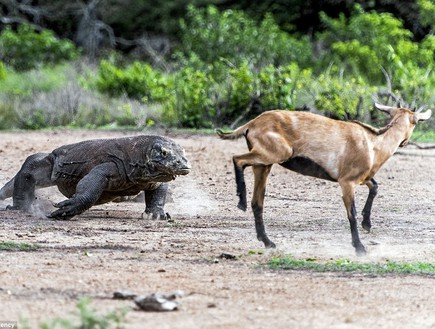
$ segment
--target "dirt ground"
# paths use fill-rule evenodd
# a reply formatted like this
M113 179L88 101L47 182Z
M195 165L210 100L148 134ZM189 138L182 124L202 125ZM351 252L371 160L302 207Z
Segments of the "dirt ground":
M378 174L379 192L372 211L372 233L359 232L368 252L366 257L356 257L350 242L350 230L337 184L305 177L275 166L269 180L265 208L266 229L271 240L277 244L277 250L266 250L256 239L252 213L237 210L231 155L246 151L245 141L222 141L214 136L178 135L171 132L170 136L183 146L193 167L192 173L171 182L172 201L165 206L174 222L140 219L145 205L135 202L113 203L95 207L69 221L53 221L45 217L53 208L51 204L64 199L55 188L41 189L38 198L39 208L32 214L13 211L0 211L0 241L37 244L36 251L0 251L0 322L27 319L33 328L38 328L38 323L59 317L69 317L76 309L75 304L83 296L91 297L93 308L103 313L123 307L132 307L126 316L124 328L435 328L435 278L420 276L376 276L336 273L314 273L306 271L273 271L265 265L274 255L292 255L299 259L314 258L318 260L347 259L369 262L391 260L409 262L416 261L435 262L435 151L423 151L410 146L391 158ZM139 133L78 131L60 130L53 132L0 133L0 185L4 184L15 174L26 157L34 152L47 152L61 145L87 139L130 135ZM185 291L177 312L158 313L144 312L136 309L132 301L113 300L113 291L127 289L144 295L155 292ZM360 213L367 194L367 187L357 189L357 208ZM249 196L252 190L252 173L247 169L246 175ZM238 256L235 260L218 258L223 252ZM0 202L1 210L13 201L9 199Z

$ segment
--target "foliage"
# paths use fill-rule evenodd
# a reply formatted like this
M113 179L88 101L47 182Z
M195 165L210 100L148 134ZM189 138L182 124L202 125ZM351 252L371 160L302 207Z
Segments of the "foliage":
M6 68L3 62L0 61L0 81L5 80L6 76Z
M411 138L412 141L420 143L421 142L434 142L435 140L435 128L434 130L432 126L432 129L417 129L413 134Z
M319 31L324 30L324 26L317 16L320 10L335 18L341 11L348 16L354 4L359 3L366 10L375 10L379 12L391 12L394 16L404 20L405 24L420 39L431 31L423 25L424 17L430 17L430 12L426 15L420 14L418 0L404 0L394 1L390 0L370 1L363 0L341 1L316 1L294 0L279 1L273 0L252 1L246 0L233 1L211 0L172 0L160 1L138 0L122 0L92 1L84 0L66 1L40 0L38 1L27 1L25 6L17 6L16 1L2 1L2 9L3 22L11 21L15 24L20 21L28 22L54 30L57 35L73 39L80 30L78 22L88 22L86 32L92 39L92 34L95 41L92 45L99 47L97 53L102 53L103 48L112 47L122 51L127 55L136 46L134 41L139 41L146 37L151 43L155 42L157 51L161 39L171 40L174 45L180 38L179 20L184 18L189 4L201 7L209 5L215 5L221 10L237 10L245 12L247 16L259 22L264 18L265 13L271 13L274 17L280 28L288 32L296 31L301 35L313 35ZM134 53L143 60L147 53L139 44ZM433 0L425 0L430 5ZM113 42L114 36L118 42Z
M126 327L122 324L125 322L125 316L127 312L127 309L120 309L100 315L90 306L91 300L87 298L81 298L76 305L78 310L78 313L75 318L71 319L67 318L59 318L49 322L43 323L39 325L39 329L121 329ZM29 325L25 323L21 324L24 329L30 329Z
M295 62L287 65L277 67L270 65L262 69L259 75L259 87L262 105L266 108L270 109L274 108L285 109L292 109L303 106L303 103L299 102L298 98L301 92L307 85L313 83L311 69L301 69Z
M312 80L307 80L304 87L312 101L305 101L309 104L311 103L315 109L324 115L330 117L343 120L365 119L366 120L371 118L366 110L372 102L372 97L375 93L375 88L368 86L366 82L363 78L356 76L345 78L341 72L338 72L336 67L332 67Z
M433 54L423 48L421 53L420 45L412 41L413 34L403 27L403 23L389 13L364 12L360 7L356 6L354 14L348 19L342 14L336 19L328 17L324 12L320 16L327 28L319 37L331 50L331 54L325 51L323 60L328 61L332 60L349 66L352 74L365 76L373 83L379 83L383 80L382 67L389 73L399 69L402 63L415 62L421 66L433 65L434 61Z
M431 0L418 0L417 2L419 6L422 26L423 25L432 27L432 29L435 28L435 3Z
M158 70L154 69L147 63L136 61L124 68L119 67L111 63L107 60L102 60L99 65L98 76L95 82L96 89L114 96L126 95L133 98L140 99L145 98L149 101L161 101L166 95L165 91L168 87L169 81L165 79L163 74Z
M181 21L181 28L182 44L184 53L196 53L203 62L213 63L223 58L237 66L246 61L260 68L270 63L279 65L294 61L301 65L306 66L311 62L311 49L308 38L295 38L280 29L270 14L266 14L263 20L258 24L242 11L228 10L221 12L213 5L206 8L196 8L189 5L186 19Z
M153 109L135 100L123 97L117 98L108 97L88 88L89 84L84 86L79 78L78 66L76 62L74 65L65 64L22 72L16 72L9 69L6 79L0 83L0 129L40 129L61 126L83 127L92 128L104 126L118 127L122 126L139 127L145 126L150 122L161 120L159 114Z
M435 76L434 74L435 66L430 66L422 69L411 62L402 65L391 75L392 87L395 92L395 94L404 100L408 100L409 104L407 105L412 107L425 105L431 107L435 106L435 96L434 92L435 86Z
M0 34L0 59L18 71L23 71L32 69L44 64L55 64L65 60L71 60L77 57L78 52L74 44L68 40L60 40L54 35L53 31L47 30L43 30L38 33L32 25L20 24L16 32L7 26Z
M347 259L333 260L326 262L317 262L315 259L299 260L287 255L287 257L274 257L269 263L269 267L273 269L296 270L306 270L318 272L354 272L375 275L398 274L431 275L435 275L435 264L422 262L402 263L391 261L387 261L384 263L366 263L354 262Z
M187 67L175 73L175 87L174 92L164 106L164 116L168 121L181 127L191 128L192 127L208 128L212 127L212 119L216 113L212 103L211 94L215 85L215 83L211 75L206 71L195 70Z
M271 14L255 15L257 21L241 10L228 9L221 11L212 6L197 7L189 6L180 26L180 45L163 71L144 61L131 61L113 52L98 63L96 68L83 61L65 65L52 65L50 57L40 59L37 68L22 72L12 68L9 62L0 62L0 129L11 128L38 129L58 126L89 127L116 127L125 126L140 127L161 122L170 127L205 129L242 122L266 110L279 108L292 110L302 108L338 119L357 119L378 124L376 112L371 111L373 99L381 98L390 104L392 94L402 98L408 105L433 107L435 103L435 57L435 36L428 34L419 42L414 41L412 33L404 27L400 20L388 13L366 12L357 5L351 14L344 12L336 18L321 14L324 30L314 43L290 33L291 27L287 25L285 32L279 28ZM0 35L14 35L21 42L36 44L35 38L43 36L47 31L37 32L25 26L14 33L9 27ZM432 7L420 0L421 11L430 12ZM316 46L316 57L312 53L312 46ZM430 130L430 125L418 126Z
M252 66L245 62L238 66L227 67L226 62L217 62L212 65L205 65L194 56L184 67L171 74L156 74L151 70L138 70L133 73L129 67L123 69L110 64L110 71L116 73L108 75L106 70L102 74L101 66L108 64L102 62L97 80L100 91L106 90L111 94L116 93L115 82L121 81L126 86L138 86L137 81L142 81L141 86L145 85L147 80L152 77L153 84L146 90L147 96L142 88L136 88L134 93L130 91L129 96L143 96L142 101L151 104L157 100L163 103L164 120L169 124L187 128L210 128L216 125L227 124L236 119L249 105L252 100L258 96L263 107L272 108L295 108L297 95L303 85L301 82L302 78L306 80L310 78L310 71L300 69L296 63L280 67L269 65L265 67L256 75ZM143 65L136 61L135 66Z

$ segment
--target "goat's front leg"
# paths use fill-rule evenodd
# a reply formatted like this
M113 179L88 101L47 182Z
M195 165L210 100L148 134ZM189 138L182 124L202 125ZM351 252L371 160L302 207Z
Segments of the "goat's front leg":
M263 218L263 209L265 193L266 185L268 176L270 172L272 165L266 166L253 166L254 178L254 188L251 206L254 214L256 231L258 240L262 241L266 248L275 248L276 246L273 242L269 240L266 233Z
M364 229L368 232L370 232L371 226L371 219L370 221L371 212L373 201L377 194L378 186L377 182L372 178L371 180L366 183L369 189L369 194L366 202L362 212L363 218L363 220L361 224Z
M357 224L356 217L356 211L354 197L354 184L350 183L346 183L340 182L340 185L342 189L343 196L343 201L347 212L347 216L349 220L351 232L352 240L352 244L354 247L358 256L366 255L366 250L361 242L359 237Z

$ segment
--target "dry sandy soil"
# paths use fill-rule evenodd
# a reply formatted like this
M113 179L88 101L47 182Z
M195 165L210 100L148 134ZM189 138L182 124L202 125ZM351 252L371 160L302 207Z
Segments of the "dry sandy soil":
M379 192L373 208L373 228L371 233L359 233L369 252L365 257L356 257L350 242L350 232L338 185L302 176L275 165L269 181L265 209L267 231L277 250L264 250L262 243L256 240L252 214L237 209L231 155L246 151L244 141L222 141L214 136L168 134L184 147L193 167L192 173L171 183L172 201L165 207L175 221L169 222L140 219L145 205L136 202L113 203L95 207L69 221L53 221L45 217L53 208L50 204L64 199L55 188L40 190L37 209L34 214L11 211L0 211L0 241L37 244L36 251L0 251L0 321L16 321L26 318L34 329L38 323L59 317L69 317L76 309L75 304L83 296L91 297L93 308L103 313L123 307L132 307L126 316L125 328L435 328L435 277L408 275L373 276L358 274L328 273L270 270L265 264L275 255L292 255L299 259L314 258L318 260L347 259L369 262L391 260L407 262L418 261L435 262L435 151L421 150L409 146L391 158L378 174ZM17 172L23 160L32 153L51 150L61 145L86 139L125 136L124 132L60 131L53 132L0 133L0 183L4 184ZM181 290L185 292L179 311L166 313L144 312L137 309L132 301L113 300L113 291L128 289L141 294ZM357 190L357 206L359 214L367 194L365 186ZM252 190L252 173L248 169L246 173L249 196ZM219 259L222 252L238 256L236 260ZM9 199L0 202L2 209L13 201Z

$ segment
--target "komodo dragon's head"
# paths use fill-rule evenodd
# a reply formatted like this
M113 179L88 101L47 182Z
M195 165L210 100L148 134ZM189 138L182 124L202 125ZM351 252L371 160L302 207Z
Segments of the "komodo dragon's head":
M162 182L173 180L179 175L186 175L190 172L191 166L189 162L185 157L183 148L178 144L167 138L159 138L154 143L152 147L148 162L150 166L151 174L153 177L155 174L155 180Z

